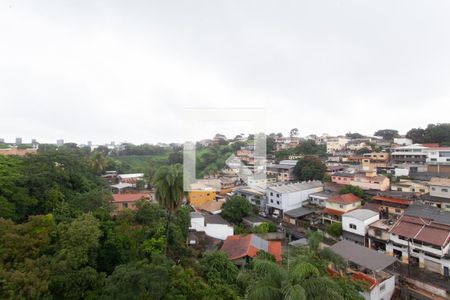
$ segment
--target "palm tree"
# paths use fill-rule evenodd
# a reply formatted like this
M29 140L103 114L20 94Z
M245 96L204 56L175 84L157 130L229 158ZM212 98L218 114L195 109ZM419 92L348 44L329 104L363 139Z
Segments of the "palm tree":
M259 299L266 300L278 299L291 300L322 299L332 299L336 300L345 299L362 299L358 292L357 288L352 282L337 278L330 278L325 270L328 262L320 257L313 251L304 249L300 249L295 251L289 259L284 261L284 265L278 264L272 261L256 258L251 262L251 268L240 272L238 278L239 282L246 288L246 299L255 300Z
M103 173L104 169L105 170L107 162L105 156L100 152L95 152L94 156L92 157L90 162L91 166L96 173L99 174Z
M167 212L166 236L165 247L165 252L167 255L167 251L170 231L169 228L171 219L173 215L180 206L182 202L184 194L183 187L183 173L181 165L177 164L177 165L168 166L164 166L158 169L153 179L153 187L155 190L155 195L156 199L160 204Z

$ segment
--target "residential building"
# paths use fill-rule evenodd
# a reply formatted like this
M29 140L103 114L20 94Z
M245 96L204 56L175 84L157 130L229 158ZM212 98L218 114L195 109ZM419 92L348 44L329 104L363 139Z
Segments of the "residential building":
M233 261L236 264L241 266L249 263L252 258L256 256L259 251L264 251L274 256L276 261L281 261L282 250L280 241L268 241L263 239L255 234L250 234L245 236L237 235L227 237L222 246L220 250L226 253L229 259Z
M449 198L450 200L450 179L434 177L429 181L430 191L430 195L436 197Z
M428 147L420 144L411 144L413 145L402 146L392 149L391 156L391 162L395 167L406 168L412 173L417 172L423 172L427 170L426 162L428 154Z
M341 222L342 220L342 215L352 210L359 208L361 204L362 199L350 193L346 194L338 195L328 198L325 202L325 208L322 212L322 223Z
M135 185L137 181L142 180L144 180L144 173L132 173L128 174L121 174L117 175L119 182L126 183L130 183L134 185Z
M340 136L338 137L328 137L326 143L326 148L327 154L333 154L336 152L338 152L345 149L346 146L349 141L349 139L345 137Z
M286 211L285 211L283 215L283 222L290 225L294 226L307 227L311 224L313 220L312 217L315 213L315 211L311 209L304 207L300 207L292 210Z
M350 185L359 187L364 190L375 190L384 191L388 190L390 185L390 181L388 177L379 175L373 176L368 176L361 174L356 174L353 179L350 183Z
M188 191L188 200L190 204L194 207L199 208L200 205L208 202L212 202L216 200L216 190L213 188L203 184L200 183L190 184L190 191Z
M249 186L244 186L238 187L234 189L233 194L234 195L240 196L248 200L252 205L257 207L260 212L266 212L267 199L266 194L266 189L257 185L253 185Z
M275 150L277 151L294 148L300 143L300 139L297 137L279 137L275 139Z
M389 242L390 233L389 232L392 227L396 222L399 216L386 219L381 219L373 223L369 224L367 234L368 238L368 242L367 247L375 250L381 252L386 252L386 246Z
M205 232L209 236L217 239L224 240L229 236L234 236L234 230L232 225L231 225L219 215L214 215L206 213L195 212L191 212L190 215L191 221L190 230L194 230L200 232Z
M131 193L113 194L114 213L116 214L117 213L123 210L128 209L135 210L137 209L136 204L138 202L142 200L145 201L149 201L150 199L150 195L149 193L145 193L141 192L143 193Z
M343 240L335 244L329 248L330 250L343 258L347 263L347 269L355 280L366 282L365 288L361 293L365 300L387 300L391 299L394 293L395 289L396 276L387 270L397 261L393 258L378 252L345 240ZM339 272L331 269L333 275L339 274Z
M58 139L56 142L57 146L62 146L64 143L64 139Z
M431 271L439 273L450 278L450 258L449 254L450 248L450 213L441 211L434 207L419 205L414 205L409 208L404 213L392 227L389 232L390 233L389 242L386 246L386 253L392 256L397 256L404 264L414 264Z
M366 209L357 209L348 212L342 215L342 235L344 239L366 246L368 245L368 241L367 237L368 227L370 224L379 220L379 213Z
M371 198L369 202L378 204L380 215L384 218L388 218L391 216L398 216L402 215L407 208L414 202L412 199L405 199L394 197L378 195Z
M22 143L22 138L20 137L16 137L15 141L15 145L21 145Z
M428 146L428 155L426 161L427 167L427 171L431 173L444 174L448 176L450 175L450 147L442 147Z
M270 215L276 211L281 214L285 211L294 209L300 207L302 207L304 203L308 202L310 194L318 192L323 191L323 183L319 181L300 182L284 184L269 186L266 191L267 199L267 205Z
M334 174L331 177L332 182L337 184L344 185L350 185L353 180L355 176L355 174L354 173L350 173L338 172Z
M429 188L427 184L421 181L416 180L400 179L399 182L395 182L391 183L391 190L395 191L406 192L421 194L424 194L429 193Z
M291 165L274 164L270 164L266 166L267 177L270 178L276 178L278 182L286 182L293 181L295 178L293 171L295 166Z
M408 146L413 144L413 141L411 139L403 137L399 137L401 138L395 138L394 137L393 142L395 145L404 146Z
M450 179L444 178L432 177L429 182L429 195L422 195L421 200L426 204L434 206L439 208L445 211L450 211Z
M316 206L321 207L325 207L325 203L328 198L335 196L336 196L339 194L326 190L322 192L320 192L314 193L309 195L309 203Z

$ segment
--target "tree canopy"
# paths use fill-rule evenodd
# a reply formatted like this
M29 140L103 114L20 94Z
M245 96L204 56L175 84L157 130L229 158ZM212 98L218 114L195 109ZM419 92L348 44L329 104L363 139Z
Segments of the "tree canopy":
M326 170L326 166L318 157L314 156L305 156L298 161L294 168L294 174L298 180L304 181L311 180L323 180Z

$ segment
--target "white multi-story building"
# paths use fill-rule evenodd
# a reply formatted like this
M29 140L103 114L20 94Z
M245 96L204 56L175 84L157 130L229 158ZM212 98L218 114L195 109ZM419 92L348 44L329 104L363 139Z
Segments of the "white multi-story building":
M329 137L326 142L327 153L330 154L332 154L339 151L344 150L346 146L349 141L349 139L345 137Z
M365 246L368 244L366 237L369 225L379 220L379 213L368 209L357 209L346 213L342 215L342 228L343 232L342 235L344 239L352 241Z
M310 194L319 192L323 191L323 183L320 181L306 181L304 182L276 185L268 187L266 192L267 198L267 205L270 213L277 211L280 213L300 207L302 207L305 202L308 202Z
M414 145L403 146L392 149L391 156L391 160L392 164L396 167L407 168L411 172L423 172L427 171L426 161L428 156L428 148L420 144L412 144Z
M389 241L386 245L386 252L388 255L395 256L406 264L414 262L423 268L439 273L450 278L450 213L443 212L436 208L428 206L411 205L392 227L389 232Z

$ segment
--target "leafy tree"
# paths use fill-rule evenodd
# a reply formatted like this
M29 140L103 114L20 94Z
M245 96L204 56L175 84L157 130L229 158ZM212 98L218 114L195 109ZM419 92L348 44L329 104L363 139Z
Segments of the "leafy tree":
M90 165L96 174L102 174L104 171L106 167L107 163L107 161L104 154L101 152L94 152L94 153L91 159L90 160Z
M227 220L233 223L240 223L244 217L249 216L252 212L252 206L245 198L238 196L232 196L223 204L222 209L222 216Z
M213 285L235 285L236 281L239 271L235 264L229 260L225 253L216 251L206 254L204 258L200 261L204 276L208 284Z
M263 223L259 225L254 227L252 231L254 233L261 233L277 232L278 229L276 225L270 222L263 222Z
M364 192L360 187L350 185L346 185L340 189L339 194L341 194L341 195L350 193L358 197L363 197L365 193Z
M170 240L169 239L170 229L169 229L172 216L181 204L184 196L182 170L181 165L173 165L175 166L164 167L160 168L157 172L153 181L153 186L155 190L155 196L160 205L166 209L167 213L166 236L166 241ZM167 253L167 241L166 243L165 253Z
M56 229L53 217L50 215L43 216L33 216L26 222L20 224L16 224L10 220L0 219L0 299L32 299L45 298L49 292L49 281L50 273L48 267L50 258L43 254L50 252L50 241Z
M381 129L383 130L379 130L374 133L375 136L380 136L385 140L387 140L392 141L394 138L399 137L399 134L397 130L389 129Z
M424 129L418 128L414 128L407 132L406 137L412 139L414 143L438 143L444 146L446 145L449 146L450 144L450 123L442 123L440 124L430 124Z
M332 236L337 238L341 236L342 234L342 224L339 222L333 222L329 224L326 227L325 231Z
M118 266L111 275L107 278L105 286L101 295L100 299L121 299L125 300L132 299L162 299L166 293L169 285L169 262L162 257L161 257L151 262L144 260L130 263Z
M322 180L324 177L326 171L326 167L324 163L317 157L313 156L305 156L299 160L294 168L294 174L298 180L304 181L309 180Z
M297 128L294 128L290 130L290 136L291 138L294 137L298 136L299 132Z
M348 132L346 135L346 137L353 139L359 139L364 138L364 135L363 135L359 133L354 133Z

